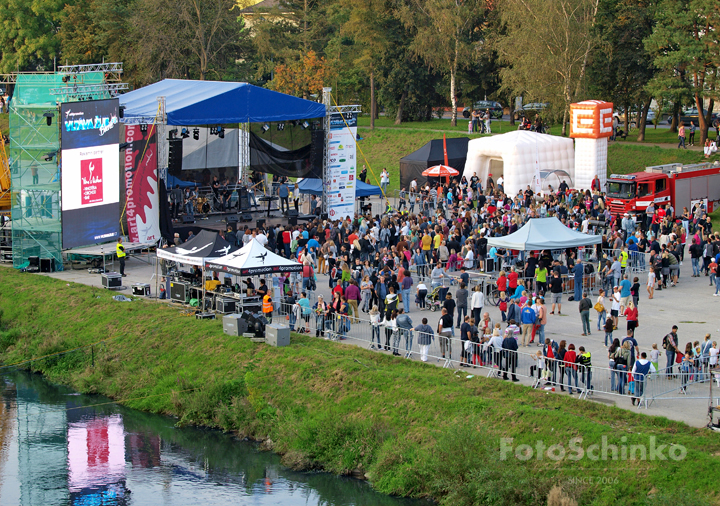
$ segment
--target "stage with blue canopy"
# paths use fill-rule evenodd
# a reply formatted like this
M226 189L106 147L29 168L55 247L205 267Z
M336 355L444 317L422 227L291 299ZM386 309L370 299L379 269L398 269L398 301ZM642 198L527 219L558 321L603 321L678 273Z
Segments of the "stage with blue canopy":
M120 105L125 107L124 114L125 121L153 123L158 111L158 97L165 97L167 125L180 126L213 125L301 120L326 117L326 108L324 104L307 100L256 86L247 83L166 79L119 96Z
M320 179L312 178L305 178L298 182L298 186L300 193L321 196L322 194L322 183ZM375 195L381 195L382 192L380 187L368 184L358 180L356 182L356 190L355 194L356 198L365 197L369 197Z

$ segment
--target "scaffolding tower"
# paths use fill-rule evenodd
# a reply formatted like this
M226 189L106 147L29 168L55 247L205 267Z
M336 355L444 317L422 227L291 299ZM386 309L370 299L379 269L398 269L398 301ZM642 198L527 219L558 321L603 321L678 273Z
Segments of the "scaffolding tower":
M30 257L53 258L55 270L62 270L62 241L60 159L60 130L59 103L72 100L68 94L57 95L57 90L68 86L68 73L38 74L18 74L10 104L9 127L10 140L9 161L11 176L11 201L13 267L23 268L28 265ZM82 75L82 85L103 84L106 77L104 71L87 72ZM108 93L100 88L85 99L108 99Z

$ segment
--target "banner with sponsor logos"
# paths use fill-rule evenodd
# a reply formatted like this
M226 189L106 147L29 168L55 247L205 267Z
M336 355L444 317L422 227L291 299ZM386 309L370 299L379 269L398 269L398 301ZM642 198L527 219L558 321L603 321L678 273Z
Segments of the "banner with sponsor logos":
M328 216L332 221L354 216L356 181L356 149L357 127L357 113L333 113L330 118L330 127L328 151L328 172L326 176L327 188Z
M119 234L119 206L120 188L119 165L119 134L120 128L118 116L119 106L118 99L66 103L61 105L61 184L62 206L62 240L64 249L116 240Z
M152 242L160 240L158 182L156 128L154 124L143 130L139 125L127 125L125 129L125 140L128 144L125 150L124 158L126 202L125 215L127 222L127 230L129 241L144 243Z

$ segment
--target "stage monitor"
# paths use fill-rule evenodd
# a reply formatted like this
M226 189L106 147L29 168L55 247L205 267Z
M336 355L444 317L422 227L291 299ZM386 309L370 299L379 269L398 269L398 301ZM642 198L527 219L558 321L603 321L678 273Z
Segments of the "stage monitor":
M119 198L120 194L119 143L120 126L118 117L119 105L118 99L86 101L61 104L61 145L62 237L64 249L116 240L120 232L119 222L120 216Z

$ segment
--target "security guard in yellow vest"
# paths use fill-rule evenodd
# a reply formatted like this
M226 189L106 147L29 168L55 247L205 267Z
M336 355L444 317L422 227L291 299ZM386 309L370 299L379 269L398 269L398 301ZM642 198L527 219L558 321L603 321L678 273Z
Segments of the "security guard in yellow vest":
M125 262L126 256L125 249L122 243L122 239L120 236L117 241L116 248L116 254L118 258L120 266L120 272L121 276L126 277L126 274L124 273L125 267Z
M628 253L626 250L624 244L620 254L621 270L624 275L627 265L628 257L629 257Z
M272 321L272 316L273 308L272 297L267 293L263 298L262 309L265 316L269 322Z

